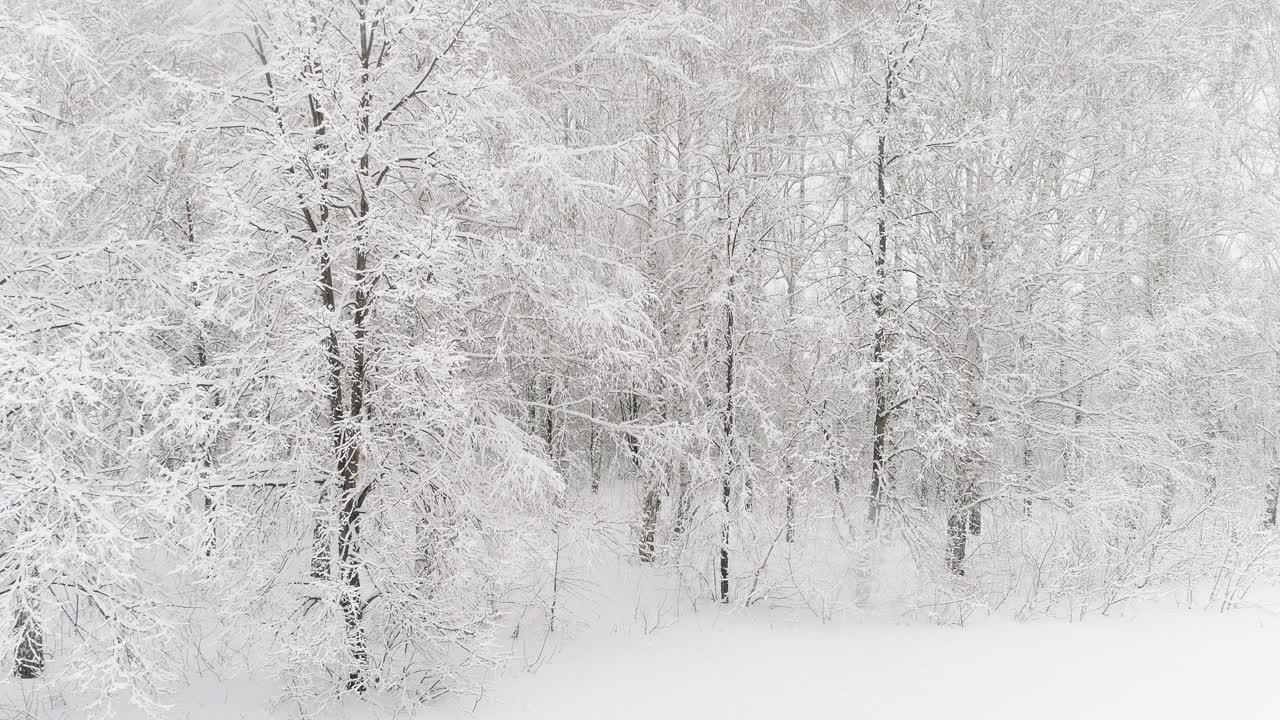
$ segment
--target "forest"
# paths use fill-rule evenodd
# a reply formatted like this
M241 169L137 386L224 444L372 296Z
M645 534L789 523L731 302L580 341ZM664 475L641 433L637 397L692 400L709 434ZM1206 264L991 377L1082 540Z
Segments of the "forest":
M1078 622L1158 602L1222 613L1280 584L1280 4L1267 0L7 0L0 4L0 669L0 708L25 718L132 711L167 718L166 699L204 676L270 678L285 718L381 699L407 709L482 692L487 673L589 627L611 572L661 590L620 601L655 628L664 613L785 613L817 623L963 625L984 617Z

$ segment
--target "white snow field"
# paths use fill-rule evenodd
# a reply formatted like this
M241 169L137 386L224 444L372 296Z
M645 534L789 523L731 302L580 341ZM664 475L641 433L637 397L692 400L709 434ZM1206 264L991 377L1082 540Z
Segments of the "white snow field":
M476 707L475 716L482 720L533 719L728 717L735 719L782 719L786 717L860 717L1024 719L1035 717L1197 717L1201 719L1275 716L1280 650L1280 619L1238 614L1221 616L1174 615L1133 621L1103 619L1086 623L990 624L961 629L914 626L768 626L727 618L686 623L645 637L573 648L532 674L503 685Z
M1222 615L1164 614L1132 620L1102 618L1082 623L1048 622L1021 624L994 622L963 628L878 625L844 626L758 624L744 618L704 616L644 637L587 643L570 648L533 674L504 682L474 708L477 720L730 718L734 720L800 718L982 718L988 720L1048 718L1197 718L1201 720L1276 716L1280 666L1280 617L1244 611Z
M736 720L780 720L829 718L1034 720L1051 718L1136 720L1265 718L1277 716L1280 663L1280 616L1258 609L1209 614L1192 611L1155 611L1130 619L1100 617L1083 622L983 620L964 628L878 624L787 623L710 608L648 633L640 626L588 632L542 662L535 673L512 668L479 699L458 699L408 712L353 699L329 710L321 717L348 720L657 720L720 718ZM297 717L297 708L271 702L275 689L249 678L224 683L198 681L184 694L170 700L165 716L177 720L272 720ZM85 715L65 705L29 707L30 718L77 718ZM122 704L118 718L141 718L139 711Z

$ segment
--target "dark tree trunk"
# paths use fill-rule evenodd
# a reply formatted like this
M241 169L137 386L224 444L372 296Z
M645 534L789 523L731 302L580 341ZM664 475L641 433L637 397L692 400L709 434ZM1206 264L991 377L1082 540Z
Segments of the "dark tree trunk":
M41 675L45 666L45 650L43 632L38 620L29 606L20 604L16 612L15 628L19 637L15 655L15 676L22 679L34 679Z
M793 543L795 538L795 515L797 499L793 482L788 478L785 489L785 542L789 543Z
M1165 477L1161 483L1159 509L1160 522L1162 527L1166 527L1171 524L1175 507L1176 495L1176 486L1173 479L1169 477Z
M825 419L825 413L828 402L824 400L818 414L818 418L825 445L831 458L831 472L833 491L837 496L841 494L842 489L841 476L841 468L832 432Z
M651 110L645 119L647 184L645 189L646 201L646 242L651 250L656 252L658 238L659 194L662 183L662 148L663 96L659 81L656 76L650 76L648 91ZM655 476L659 471L656 467L643 468L639 454L639 439L635 434L627 432L625 437L641 485L642 499L639 540L639 557L642 562L652 562L655 558L655 545L656 525L660 507L659 488ZM624 401L628 421L634 422L640 415L639 397L633 391ZM649 261L655 261L651 255Z
M361 247L356 253L356 286L353 319L354 328L353 361L348 382L350 405L346 414L348 423L340 426L336 450L340 483L337 537L337 566L342 587L339 604L346 627L348 648L352 664L348 680L348 689L363 692L368 689L367 670L368 659L363 623L363 601L361 587L359 547L360 519L364 503L373 486L370 482L361 487L361 458L359 423L365 414L367 318L369 298L366 287L367 255ZM362 197L361 210L368 213Z
M1267 474L1267 481L1263 527L1269 529L1274 529L1277 525L1277 513L1280 506L1280 467L1272 467Z
M729 524L726 519L722 529L722 545L720 550L719 567L719 598L721 602L728 603L730 594L729 574L730 570L730 562L729 549L730 533ZM729 505L729 491L727 481L724 488L724 505Z
M1023 500L1023 512L1028 517L1032 516L1033 506L1032 494L1034 490L1035 472L1035 465L1034 450L1030 440L1031 430L1029 426L1024 428L1022 441L1023 447L1022 459L1023 467L1023 479L1026 486L1026 494Z
M871 359L873 370L872 386L873 406L868 517L868 526L874 532L878 525L885 483L885 446L890 418L889 395L890 378L888 362L887 301L885 289L888 281L887 258L889 243L887 175L889 160L887 149L887 125L893 110L892 105L897 73L897 61L893 60L886 69L883 102L883 120L886 126L881 128L877 143L876 168L876 186L878 214L877 227L877 241L873 260L874 284L871 295L871 302L875 320Z
M948 519L948 538L946 556L946 564L947 570L959 576L964 576L965 572L962 566L966 557L967 547L967 531L966 512L953 512Z
M959 459L956 483L951 500L951 508L948 522L946 564L949 571L960 576L964 575L963 564L967 556L967 540L970 533L977 535L981 530L981 520L978 487L982 457L977 448L971 447L963 451ZM974 433L978 433L982 415L976 399L976 375L970 375L967 382L973 395L968 410L968 425ZM968 341L970 357L979 356L977 333L971 331Z
M735 467L735 407L734 402L735 380L735 322L734 303L735 276L731 270L727 283L725 347L726 354L725 389L726 396L723 420L725 464L722 478L721 497L724 512L719 565L719 600L728 604L730 595L729 575L730 571L730 528L732 481ZM731 238L728 256L731 266L733 261L733 247Z
M319 254L319 299L329 324L322 343L326 358L326 391L329 407L329 430L335 455L341 459L344 443L344 419L342 381L342 362L337 330L334 325L337 321L333 267L327 240L329 208L323 204L315 215L305 206L302 212L305 221L314 238L315 247ZM325 580L332 578L332 555L328 504L331 493L328 478L320 478L318 482L317 512L313 527L313 542L310 572L312 579ZM326 150L326 119L322 109L314 97L308 96L310 117L315 138L314 144L318 154ZM322 190L328 190L328 167L323 165L317 170ZM320 71L314 63L308 63L307 72L316 74ZM342 462L339 458L338 469L340 474Z
M692 505L692 491L687 463L682 459L679 464L677 486L677 492L673 533L678 540L687 530L691 521Z
M599 489L602 466L602 457L600 443L600 430L595 422L596 414L596 404L593 400L591 407L591 415L592 421L590 425L587 450L590 475L590 488L592 493L597 493Z
M656 556L655 540L658 515L660 511L661 501L658 483L651 480L646 483L647 485L644 496L642 510L642 522L639 547L639 559L643 562L650 563L654 561Z
M361 565L359 550L360 519L365 501L373 488L372 481L361 484L362 440L361 426L367 413L365 394L368 387L367 366L368 324L371 301L367 228L370 206L368 192L377 185L371 176L368 146L372 97L369 83L376 18L371 25L366 15L366 3L358 4L361 96L359 102L359 132L366 150L359 158L358 172L361 177L356 209L355 263L352 281L354 300L352 312L352 365L347 378L349 405L346 414L348 424L339 429L341 444L338 450L340 487L337 548L338 569L342 586L339 604L344 619L351 665L348 676L347 689L361 693L369 689L367 641L363 621L364 604L360 571Z
M636 392L631 391L624 394L621 401L622 417L624 423L634 423L640 418L640 397ZM639 437L632 432L626 431L623 435L624 442L628 450L630 459L635 467L639 469L640 461L639 455L641 450Z
M363 625L363 605L359 550L360 516L364 502L372 486L359 487L359 467L361 460L357 437L351 432L344 432L344 446L341 451L340 486L337 544L337 564L341 589L338 601L345 625L351 664L347 685L348 689L363 693L367 688L367 650ZM358 408L360 393L352 392L352 418L359 417ZM357 368L363 370L358 362Z
M557 460L559 455L559 445L557 436L558 428L556 422L556 414L552 409L556 400L555 383L554 378L548 375L545 380L544 392L546 406L543 427L543 434L548 456L553 462Z
M207 525L206 530L207 534L203 542L203 549L205 557L211 557L216 549L217 545L217 527L214 521L215 505L211 498L207 495L207 489L203 498L203 506ZM206 470L208 466L206 459L205 464Z
M963 564L967 556L967 535L981 530L981 524L976 477L980 460L976 451L968 450L962 458L959 470L958 486L955 490L948 522L946 564L948 570L957 575L964 576ZM976 409L970 425L976 425Z

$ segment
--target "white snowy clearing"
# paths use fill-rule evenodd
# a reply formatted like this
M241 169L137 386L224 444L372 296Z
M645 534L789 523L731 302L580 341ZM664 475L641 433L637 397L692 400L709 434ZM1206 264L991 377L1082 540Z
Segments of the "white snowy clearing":
M1010 720L1059 718L1136 719L1274 717L1278 709L1276 673L1280 666L1280 616L1259 609L1210 614L1188 611L1152 611L1135 618L1097 618L1083 622L1047 621L1021 624L1000 620L979 621L965 628L772 622L766 617L724 613L712 608L647 634L639 627L588 633L543 662L536 672L513 671L494 682L483 698L412 711L376 708L378 704L354 701L331 709L324 717L352 720L550 720L728 718L736 720L851 717ZM170 700L173 720L261 720L294 717L293 708L272 704L273 689L243 679L224 683L197 683L187 694ZM32 708L33 717L78 718L74 708ZM122 718L141 717L135 709L120 707Z
M622 718L829 718L833 717L916 718L1196 718L1275 717L1277 671L1280 667L1280 618L1244 611L1227 615L1168 614L1131 620L1100 619L1083 623L981 624L966 628L871 626L760 625L735 617L703 617L643 637L591 643L569 649L533 674L510 680L478 704L473 715L480 720Z

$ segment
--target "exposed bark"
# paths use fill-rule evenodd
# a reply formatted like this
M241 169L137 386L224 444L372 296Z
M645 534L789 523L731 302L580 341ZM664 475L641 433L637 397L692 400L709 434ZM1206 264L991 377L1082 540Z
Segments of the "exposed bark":
M653 562L656 558L656 536L658 520L661 508L663 484L657 474L662 471L657 468L651 467L642 471L643 496L641 512L641 524L639 540L639 557L642 562Z
M684 86L676 92L676 138L674 158L675 186L672 219L672 236L679 247L687 247L693 240L688 229L688 223L691 189L689 165L690 161L689 147L692 133L690 120L688 90ZM693 497L688 460L682 456L675 462L675 500L673 534L677 540L685 534L692 520ZM673 389L668 406L678 423L687 420L687 410L681 400L682 391L678 387ZM685 46L681 45L679 49L680 65L687 78L694 74L693 64ZM683 341L683 329L680 323L670 321L671 335L668 342L673 346ZM682 312L685 304L684 289L676 287L673 299L675 313ZM688 11L688 0L680 0L681 13ZM682 447L681 454L687 449Z
M653 562L656 557L656 537L657 523L661 507L662 484L657 477L652 476L658 471L644 466L641 461L639 437L629 432L624 435L633 467L640 479L642 496L638 550L639 558L642 562ZM639 397L634 393L628 393L624 398L624 417L630 422L639 418Z
M967 314L960 371L963 393L968 399L965 415L965 425L969 433L969 444L962 449L957 460L957 476L948 519L947 569L958 575L964 574L962 565L967 556L967 535L981 532L978 484L983 465L981 446L986 431L981 402L983 380L982 365L984 356L981 335L981 311L974 310ZM968 251L969 277L978 277L983 266L983 256L989 251L990 239L984 229Z
M982 456L977 448L972 446L963 450L958 463L956 485L948 518L946 565L948 570L961 577L965 574L963 564L967 557L967 540L969 534L979 534L981 530L981 521L978 497L978 481L982 465ZM975 363L967 373L966 384L971 400L967 413L967 424L974 436L981 435L981 411L977 400L979 392L980 374ZM981 349L976 338L976 328L969 331L968 352L970 359L981 356Z
M674 536L678 539L688 530L692 517L692 491L689 468L686 460L682 459L678 462L675 508L673 530Z
M958 576L965 576L963 563L967 555L967 542L966 513L962 511L954 511L948 518L946 561L947 570Z
M661 503L660 493L656 482L650 481L647 485L644 496L642 507L642 521L639 548L639 559L643 562L654 562L656 555L655 539L656 535L657 521Z
M887 258L889 248L888 203L887 179L889 160L887 145L888 124L893 110L893 98L898 70L896 59L889 63L885 74L882 123L877 140L876 163L877 235L873 261L873 286L871 298L875 326L871 353L873 406L868 523L873 532L877 528L885 484L885 447L890 417L889 396L891 379L888 358L887 305L886 286L888 281Z
M987 420L983 404L984 364L985 355L983 340L984 324L983 297L989 273L989 260L994 244L987 207L993 202L993 180L987 166L996 162L984 155L983 159L966 172L966 188L968 200L965 208L968 222L975 226L975 231L967 237L963 251L962 277L969 278L974 295L969 299L969 308L961 314L963 336L959 367L961 397L965 398L964 423L968 438L958 457L956 485L951 501L951 512L948 518L947 567L954 574L964 576L968 534L977 534L982 530L979 502L979 483L984 467L983 445L987 435ZM994 61L989 60L982 65L983 76L978 79L979 112L985 117L990 117L991 66ZM992 48L988 26L982 25L979 30L981 44L987 52Z
M314 239L314 245L318 255L319 300L328 320L328 327L321 344L326 356L326 393L329 404L329 432L340 475L342 471L342 457L345 441L343 428L345 419L343 396L342 361L336 325L337 321L333 264L329 249L329 230L330 208L322 202L315 213L306 205L302 205L302 216ZM323 580L332 579L332 552L328 505L332 495L328 479L322 477L318 482L317 513L313 528L313 544L310 571L312 579ZM327 120L321 105L314 95L308 95L308 107L316 154L321 158L327 150ZM316 171L322 193L329 192L329 168L322 162ZM317 62L308 59L303 74L317 78L321 72Z
M347 377L349 404L346 424L340 428L341 445L338 449L340 487L337 550L338 567L342 586L339 603L346 627L348 651L351 659L347 688L362 693L369 689L367 644L363 620L364 602L362 595L361 564L359 551L360 521L364 503L373 488L373 482L361 482L361 426L366 416L368 321L372 302L367 232L370 204L368 193L375 185L370 172L369 140L371 107L370 72L377 20L368 20L366 2L361 2L357 7L359 22L359 45L361 94L358 107L358 128L364 150L358 161L358 195L355 221L352 323L352 365Z
M724 513L719 563L720 601L725 603L729 602L730 544L730 528L732 484L736 469L735 446L735 329L735 290L736 276L732 268L734 240L730 235L728 256L731 269L727 281L725 309L725 369L724 380L725 406L722 419L722 428L724 436L724 466L722 478L721 497Z
M552 409L560 399L556 378L549 374L545 378L543 391L545 408L541 430L541 434L546 448L547 455L553 464L559 466L563 455L564 434L563 419L561 414Z
M1035 476L1035 464L1034 449L1031 443L1031 430L1029 426L1024 426L1022 434L1022 479L1026 487L1023 503L1023 513L1030 518L1033 510L1032 492L1034 488Z
M32 599L27 595L22 595L16 610L15 628L18 639L15 655L14 673L16 677L23 679L33 679L39 677L43 672L46 660L44 638L42 628L32 608Z
M664 93L657 75L650 75L649 82L650 111L646 119L646 209L645 250L651 264L650 275L657 278L661 275L658 231L662 177L662 126L664 110ZM642 562L653 562L655 558L655 540L661 504L662 484L659 477L661 469L655 465L641 471L642 493L641 524L639 538L639 557ZM633 444L633 455L640 466L634 452L638 445L630 437L628 442ZM635 412L638 416L638 400L633 400Z
M792 459L795 439L789 440L784 450L784 476L785 540L788 544L794 542L795 532L795 514L797 502L797 489L794 480L794 469ZM797 221L794 231L793 245L800 247L804 241L806 230L804 219L807 205L805 187L805 143L802 138L797 154L798 204L796 213ZM797 296L800 291L797 283L798 267L794 254L787 256L785 271L788 331L795 332L798 315L796 304ZM795 343L788 341L788 363L789 371L797 376L800 372L796 358Z
M599 489L603 462L602 451L601 431L595 421L597 410L597 404L594 400L591 404L587 452L590 477L590 488L592 493L597 493Z
M1030 517L1033 510L1033 494L1035 490L1036 473L1035 468L1035 451L1032 442L1032 436L1033 430L1029 420L1022 423L1020 428L1021 462L1022 466L1021 479L1024 486L1023 491L1023 514ZM1030 355L1032 347L1031 342L1027 334L1023 332L1019 337L1018 346L1023 356L1021 363L1025 366L1026 362L1025 357ZM1026 312L1030 317L1033 307L1031 299L1029 294L1026 303ZM1025 412L1034 413L1032 409L1028 408ZM1024 373L1027 368L1023 367Z
M1263 518L1263 527L1267 529L1274 529L1277 525L1277 514L1280 507L1280 467L1272 466L1268 471L1266 478L1266 487L1265 506Z
M640 396L634 390L623 393L621 400L621 415L624 423L633 423L639 419L641 414L640 408L641 404ZM623 438L629 457L634 467L638 470L640 466L640 456L641 446L639 436L629 431L624 431Z
M785 529L784 538L786 543L793 543L795 539L796 529L796 509L797 501L794 483L791 479L790 480L793 470L789 461L784 467L784 471L787 475L785 490Z
M826 420L825 411L828 403L825 399L817 412L819 425L827 451L831 457L830 467L833 491L838 497L842 492L841 471L841 465L837 457L837 451L833 433Z

